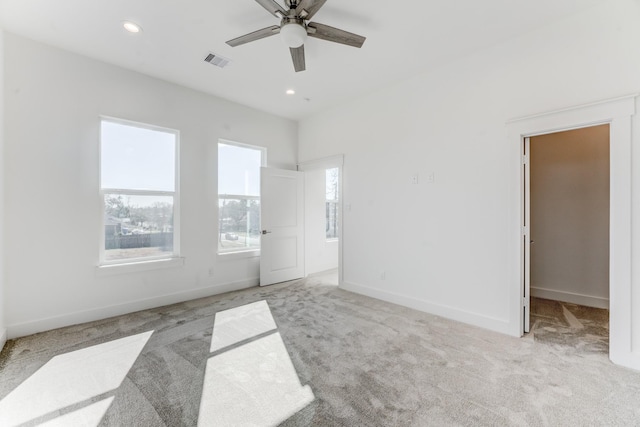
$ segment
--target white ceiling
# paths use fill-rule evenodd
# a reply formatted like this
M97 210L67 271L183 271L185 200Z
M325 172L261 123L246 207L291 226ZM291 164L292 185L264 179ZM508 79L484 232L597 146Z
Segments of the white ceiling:
M299 119L331 106L425 71L458 57L543 26L607 0L410 0L400 1L364 0L329 0L311 20L367 36L364 46L359 49L311 38L305 43L307 71L295 73L288 50L277 35L235 48L227 46L225 41L255 30L278 24L278 20L252 0L0 0L0 24L7 31L71 51L292 119ZM233 60L227 68L220 69L202 61L210 51ZM135 21L143 27L142 34L132 35L121 28L124 19ZM296 89L296 96L284 95L287 88Z

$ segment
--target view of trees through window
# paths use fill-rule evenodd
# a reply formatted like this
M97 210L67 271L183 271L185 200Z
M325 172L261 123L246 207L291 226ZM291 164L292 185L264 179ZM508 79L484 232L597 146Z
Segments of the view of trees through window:
M171 197L164 197L132 196L120 194L105 194L105 248L107 260L134 258L165 255L173 253L173 202Z
M339 168L326 169L326 239L334 239L338 238L339 187Z
M259 199L244 199L240 198L236 199L220 196L219 201L220 222L219 227L219 245L221 250L226 251L231 251L237 249L241 249L252 248L256 249L260 247L260 203Z
M260 170L263 160L263 152L261 148L237 144L219 142L218 147L218 186L219 222L218 248L219 252L230 252L255 249L260 249Z
M103 120L101 130L101 191L104 202L104 248L102 262L169 257L177 253L177 249L174 244L175 184L175 153L178 134L123 123L115 121Z

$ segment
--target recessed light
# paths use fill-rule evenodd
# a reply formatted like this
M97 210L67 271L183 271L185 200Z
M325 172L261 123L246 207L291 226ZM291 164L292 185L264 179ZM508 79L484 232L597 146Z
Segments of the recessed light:
M289 90L286 90L286 94L289 95L294 95L296 93L295 90L291 89L287 89Z
M138 33L142 31L142 28L137 24L133 22L129 21L123 21L123 26L128 32L133 33Z

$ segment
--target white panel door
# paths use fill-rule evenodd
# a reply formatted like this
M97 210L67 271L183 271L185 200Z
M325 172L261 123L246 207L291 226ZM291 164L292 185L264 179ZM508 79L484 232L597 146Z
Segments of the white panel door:
M260 285L263 286L304 277L304 212L304 173L301 172L262 167L261 172L261 229Z

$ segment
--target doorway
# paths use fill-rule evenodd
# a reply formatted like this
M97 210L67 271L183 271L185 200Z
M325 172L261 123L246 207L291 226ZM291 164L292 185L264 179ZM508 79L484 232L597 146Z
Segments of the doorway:
M342 246L343 224L342 194L343 156L340 155L298 164L298 170L305 172L305 261L306 275L324 274L326 272L338 270L341 282L342 261Z
M525 166L522 146L524 138L550 133L604 124L610 124L610 203L609 300L610 314L609 357L614 363L634 369L640 369L640 329L632 326L639 323L633 320L638 314L632 312L632 307L638 306L639 298L632 295L631 271L632 221L632 173L632 120L636 112L636 94L513 119L507 122L510 156L508 192L510 196L508 253L509 277L509 314L505 329L510 334L521 337L524 333L525 313L529 308L530 295L525 292L524 273L527 268L523 238L529 237L524 222L525 211L524 198L524 176Z
M529 284L531 300L529 317L530 329L536 340L558 343L564 342L591 351L608 352L610 188L610 125L604 124L525 138L523 146L528 168L525 184L525 213L529 226L528 256L529 260L528 277L524 280Z

